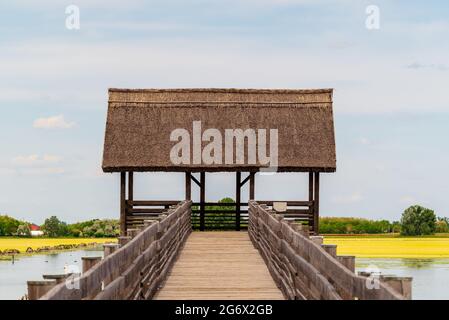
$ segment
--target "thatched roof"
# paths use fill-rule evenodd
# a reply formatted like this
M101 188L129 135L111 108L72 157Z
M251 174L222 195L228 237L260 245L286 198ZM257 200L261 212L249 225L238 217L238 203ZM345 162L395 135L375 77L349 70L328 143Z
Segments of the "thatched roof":
M177 128L185 128L192 134L192 122L201 120L203 129L216 128L223 132L227 129L278 129L279 142L278 157L278 171L336 171L336 157L332 105L332 89L308 90L213 89L109 89L109 98L103 161L104 172L132 171L251 171L261 167L258 161L257 165L242 164L188 164L174 165L170 159L170 151L176 142L170 142L170 133ZM209 143L203 141L203 147Z

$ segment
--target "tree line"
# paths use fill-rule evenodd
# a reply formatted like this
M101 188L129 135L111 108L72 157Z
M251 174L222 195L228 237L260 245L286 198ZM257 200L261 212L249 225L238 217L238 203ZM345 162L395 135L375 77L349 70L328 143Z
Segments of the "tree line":
M418 205L414 205L406 209L402 214L400 221L395 221L391 222L387 220L373 220L358 218L320 217L320 233L325 234L372 234L397 233L406 236L431 235L437 233L449 233L449 218L445 217L437 217L433 210Z
M51 216L44 221L44 223L40 227L44 234L49 237L116 237L120 234L119 227L119 221L112 219L95 219L72 224L68 224L60 220L55 216ZM28 222L15 219L6 215L0 215L0 236L18 236L27 237L31 236L31 224Z
M405 236L428 235L436 233L449 233L449 218L445 217L437 217L433 210L417 205L408 208L404 211L400 220L391 222L387 220L372 220L360 218L344 217L320 217L320 233L325 234L374 234L399 233ZM72 224L68 224L60 220L55 215L47 218L41 228L45 235L49 237L115 237L119 235L120 231L118 220L110 219L101 220L97 219L80 222ZM6 215L0 215L0 236L30 236L31 232L30 228L31 224L25 221L15 219ZM231 206L217 206L212 209L219 210L231 210L236 208ZM234 199L226 198L219 201L222 203L234 203ZM225 223L219 219L215 223L220 224Z

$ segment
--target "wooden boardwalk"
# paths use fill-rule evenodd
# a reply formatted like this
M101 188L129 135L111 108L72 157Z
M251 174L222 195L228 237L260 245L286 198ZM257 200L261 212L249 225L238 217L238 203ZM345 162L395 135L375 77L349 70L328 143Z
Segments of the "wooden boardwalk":
M172 299L186 300L199 299L285 299L275 284L262 258L251 242L247 232L231 232L194 232L189 237L163 288L156 294L155 299L167 300Z

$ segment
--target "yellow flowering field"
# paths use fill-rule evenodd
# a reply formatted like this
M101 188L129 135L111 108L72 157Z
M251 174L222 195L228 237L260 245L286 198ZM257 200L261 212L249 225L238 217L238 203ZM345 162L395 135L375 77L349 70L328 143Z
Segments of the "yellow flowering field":
M0 251L11 249L19 250L22 254L26 252L27 248L31 247L34 251L38 248L47 246L52 247L60 245L77 245L82 243L86 244L93 243L100 243L115 242L118 240L115 238L7 238L9 237L4 238L0 237Z
M399 237L389 237L381 236L377 237L369 236L324 236L324 244L337 244L337 255L353 255L362 258L449 258L449 238L439 237L417 237L413 238Z

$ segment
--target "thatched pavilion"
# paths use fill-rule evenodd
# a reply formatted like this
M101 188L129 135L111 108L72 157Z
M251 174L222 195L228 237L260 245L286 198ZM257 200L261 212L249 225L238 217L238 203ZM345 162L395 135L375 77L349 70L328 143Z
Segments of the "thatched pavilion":
M102 168L104 172L121 172L121 229L123 233L130 227L142 224L145 217L158 214L177 201L135 200L133 194L133 173L138 172L185 172L185 199L191 199L191 181L200 187L200 201L193 206L192 221L202 231L213 225L218 215L228 218L220 220L219 227L239 230L245 226L247 210L243 210L247 203L241 203L241 188L245 183L250 182L249 198L254 199L256 173L268 166L259 159L250 159L247 152L238 160L238 149L232 156L233 162L225 161L223 152L223 161L206 162L192 154L187 157L188 161L176 162L171 157L172 148L177 142L171 139L174 130L181 129L191 137L187 150L194 152L196 148L203 152L208 143L204 138L195 141L195 124L201 124L201 130L215 129L224 134L227 129L255 129L276 130L278 137L276 172L304 172L309 174L309 198L301 201L287 201L287 216L301 220L310 226L311 231L317 233L319 212L319 185L321 172L334 172L336 168L336 156L332 104L332 89L306 90L214 89L110 89ZM205 200L206 172L236 172L236 203L231 205L229 210L217 212L211 206L216 205ZM263 146L268 153L270 149L268 138ZM255 199L272 206L273 201ZM249 144L250 139L246 136L243 141Z

